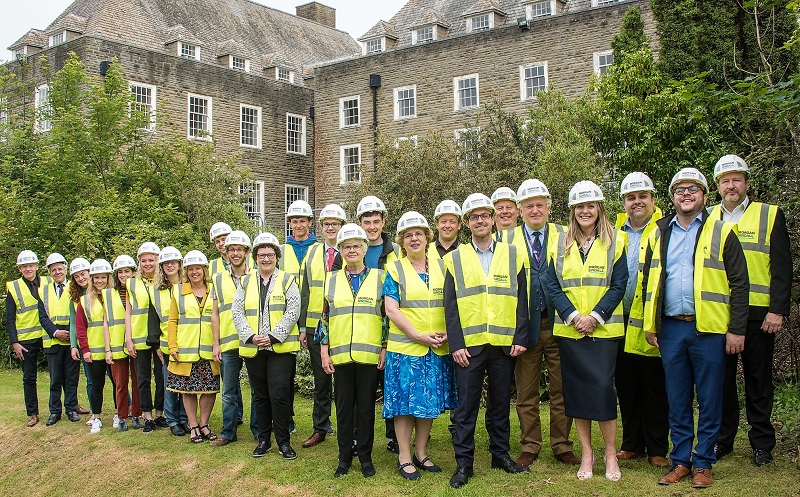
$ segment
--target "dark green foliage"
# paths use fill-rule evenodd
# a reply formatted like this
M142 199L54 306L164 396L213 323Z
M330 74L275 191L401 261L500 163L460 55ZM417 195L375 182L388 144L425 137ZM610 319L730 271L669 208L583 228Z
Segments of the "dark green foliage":
M611 45L613 52L613 56L615 63L621 63L627 54L636 52L649 42L644 32L644 23L641 16L641 12L636 8L629 8L623 16L620 33L613 38Z

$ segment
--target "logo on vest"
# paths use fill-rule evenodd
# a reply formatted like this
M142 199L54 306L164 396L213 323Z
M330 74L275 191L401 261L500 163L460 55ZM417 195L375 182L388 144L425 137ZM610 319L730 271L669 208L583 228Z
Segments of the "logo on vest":
M601 265L594 265L588 267L588 272L592 274L605 274L606 270L605 266Z
M443 288L441 287L434 287L432 291L434 296L443 296Z
M278 304L287 302L284 295L272 295L271 298L272 302Z
M509 276L504 274L495 274L494 276L493 274L493 279L494 283L500 284L503 285L507 285L509 282Z
M357 298L356 303L359 305L366 305L371 306L375 304L375 299L371 297L361 296Z
M739 230L739 236L740 240L744 239L745 240L752 240L756 238L756 233L755 231L747 230Z

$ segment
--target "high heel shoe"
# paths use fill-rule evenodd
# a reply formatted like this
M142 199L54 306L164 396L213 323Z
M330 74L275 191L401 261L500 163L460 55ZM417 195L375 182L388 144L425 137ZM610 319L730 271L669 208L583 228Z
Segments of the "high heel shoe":
M621 471L617 470L619 471L611 472L606 471L605 473L605 477L609 480L615 482L619 481L621 478ZM608 462L606 457L604 455L604 462L607 466ZM617 461L616 456L613 460Z
M577 479L581 480L582 481L587 480L593 478L593 466L595 461L595 457L593 453L592 458L592 469L588 471L581 471L580 468L576 474Z

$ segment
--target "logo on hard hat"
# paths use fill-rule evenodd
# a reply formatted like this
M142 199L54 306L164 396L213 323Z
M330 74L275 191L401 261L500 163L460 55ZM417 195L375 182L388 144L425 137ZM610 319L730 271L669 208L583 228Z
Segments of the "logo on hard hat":
M590 197L594 194L593 193L588 191L583 191L585 192L578 192L577 197L578 198L585 198Z
M629 186L630 188L641 187L645 186L643 181L633 181L629 183Z

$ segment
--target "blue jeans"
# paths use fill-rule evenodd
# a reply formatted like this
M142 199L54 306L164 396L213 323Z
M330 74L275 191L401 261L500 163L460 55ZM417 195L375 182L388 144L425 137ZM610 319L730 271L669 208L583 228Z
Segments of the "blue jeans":
M670 455L671 463L690 467L710 469L715 460L714 446L721 423L723 385L725 374L725 334L704 333L698 334L694 323L671 319L665 316L662 321L662 326L658 339L666 380L666 389L669 405L669 422L673 449ZM694 430L693 405L695 389L699 406L696 441L693 453Z
M186 414L180 394L165 389L164 396L164 407L163 412L169 426L171 427L180 423L184 423L188 424L188 418ZM167 374L167 366L166 361L162 366L163 377L166 382ZM167 357L165 354L165 360Z

